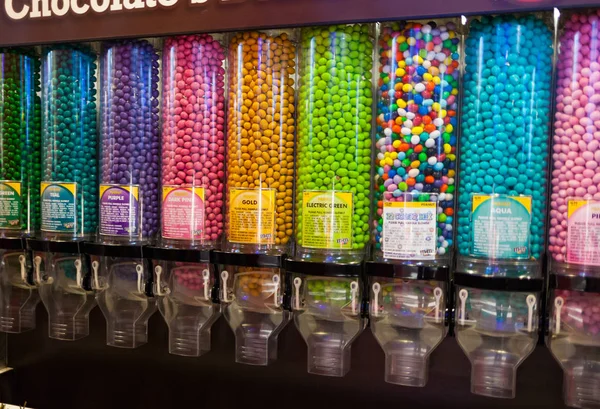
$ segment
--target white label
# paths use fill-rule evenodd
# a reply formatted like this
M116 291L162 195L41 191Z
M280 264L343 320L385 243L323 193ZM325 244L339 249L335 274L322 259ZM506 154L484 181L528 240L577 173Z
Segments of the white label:
M384 258L393 259L418 259L423 260L435 258L436 250L436 226L437 202L385 202L383 206L383 248Z

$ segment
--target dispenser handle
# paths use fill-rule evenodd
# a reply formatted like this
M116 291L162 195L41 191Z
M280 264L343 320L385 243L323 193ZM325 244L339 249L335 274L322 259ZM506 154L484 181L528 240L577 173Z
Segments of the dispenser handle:
M41 284L41 277L40 268L42 260L43 259L39 256L35 256L34 259L34 266L35 276L35 280L37 284Z
M82 288L83 279L82 272L82 264L80 259L75 259L74 264L76 271L76 283L78 287Z
M227 281L229 277L229 273L225 270L224 269L221 273L222 285L223 290L222 291L222 296L223 302L228 302L227 295Z
M377 282L375 282L372 286L372 290L374 295L373 298L373 302L372 307L373 305L372 312L374 317L378 317L379 311L379 304L378 297L381 289L381 285Z
M536 299L535 295L531 294L529 294L526 299L526 302L528 306L528 315L527 330L528 332L532 332L533 328L533 308L535 307L536 303Z
M440 287L436 287L433 292L436 301L435 302L435 322L438 323L440 322L440 308L441 300L443 296L443 292L441 288Z
M357 293L358 289L358 282L354 281L350 282L351 299L352 314L356 314L357 301L356 298Z
M138 292L143 294L145 293L144 289L143 280L143 266L140 264L136 264L136 267L135 267L137 275L137 286Z
M161 283L161 275L163 270L161 266L157 265L154 270L156 275L156 295L158 296L162 296L166 294L162 292Z
M99 271L100 263L96 260L95 260L91 263L93 278L94 282L94 286L96 290L100 290L101 288L99 280L99 274L98 269Z
M280 280L280 276L276 273L272 278L273 283L275 287L274 292L274 305L275 307L279 307L279 300Z
M560 296L555 298L554 304L555 308L555 335L556 335L560 334L561 324L561 311L565 303L564 299Z
M461 289L459 293L459 298L461 302L460 305L460 321L461 325L465 325L465 317L466 313L465 310L466 305L466 301L468 297L468 291L465 289Z
M19 259L20 267L21 278L24 283L27 283L26 261L26 259L25 255L21 254L18 259Z
M296 310L300 310L300 288L302 284L302 280L300 277L296 277L293 282L295 289L295 308Z
M208 301L210 297L209 291L209 287L210 273L209 269L204 269L202 272L203 283L204 293L204 299Z

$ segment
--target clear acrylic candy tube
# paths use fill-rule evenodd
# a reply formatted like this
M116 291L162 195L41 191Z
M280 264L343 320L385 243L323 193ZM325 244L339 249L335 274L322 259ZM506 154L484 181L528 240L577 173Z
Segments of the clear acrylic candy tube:
M476 274L519 277L540 275L545 243L545 210L547 202L547 179L551 92L553 61L553 31L542 17L534 14L477 17L470 21L464 45L464 69L461 122L457 240L459 256L457 270Z
M8 49L0 48L0 145L1 149L0 162L0 228L0 237L16 237L35 234L40 229L40 187L41 165L41 101L39 96L40 86L40 64L39 57L33 49Z

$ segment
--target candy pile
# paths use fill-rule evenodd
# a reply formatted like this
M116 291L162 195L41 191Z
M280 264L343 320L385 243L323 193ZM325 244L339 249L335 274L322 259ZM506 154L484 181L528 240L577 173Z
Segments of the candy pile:
M517 17L505 15L495 17L483 17L479 20L473 20L465 44L465 67L463 95L460 178L457 236L458 249L461 255L468 255L472 252L473 228L471 224L472 194L505 194L511 196L527 195L532 199L529 255L538 260L544 248L548 141L550 129L550 108L552 75L553 35L543 21L532 15Z
M369 31L370 26L365 24L307 28L302 31L302 48L301 85L299 97L297 176L296 213L297 244L303 246L302 226L303 222L303 191L328 190L338 192L353 192L352 249L357 250L364 249L369 240L371 164L371 146L373 41Z
M482 331L514 332L522 330L527 327L527 322L529 309L526 300L529 293L521 292L491 291L468 288L468 297L465 305L466 319L475 321L475 327ZM461 301L457 298L457 308L460 308ZM536 318L534 320L533 328L537 327ZM534 309L533 317L537 316Z
M244 301L260 298L261 301L267 302L267 300L273 301L273 296L275 293L276 287L273 278L276 273L277 275L277 269L257 268L247 269L243 268L239 268L238 273L236 277L237 281L237 297ZM241 272L248 270L248 272L243 273Z
M402 316L433 316L435 309L436 299L434 295L434 289L441 286L442 283L434 281L421 281L396 279L391 282L377 281L381 283L381 294L383 303L379 303L380 312L387 310L392 314Z
M142 238L149 238L157 232L159 213L158 199L159 173L159 149L158 128L159 124L158 107L158 55L151 44L145 40L127 40L105 43L101 55L101 150L100 154L101 168L101 184L139 185L139 206L143 211L140 227L136 222L129 221L130 226L126 230L137 236L141 233ZM136 225L139 231L131 231ZM101 233L104 222L101 221Z
M459 69L458 47L460 42L453 23L437 25L434 21L424 24L412 22L386 24L382 29L379 44L379 70L375 175L375 199L377 203L373 235L376 249L381 249L383 222L383 203L397 201L438 201L438 235L437 251L440 256L446 254L453 243L453 217L456 163L456 121Z
M164 186L174 185L184 187L204 187L205 225L202 233L204 241L215 242L220 239L223 229L223 216L225 168L225 139L224 135L225 117L224 64L225 52L221 44L208 34L173 37L167 39L164 44L163 75L162 181Z
M41 165L41 136L40 113L41 103L38 94L40 90L40 65L38 57L31 50L21 49L0 49L0 143L1 147L0 166L0 180L21 182L21 203L20 226L16 225L26 233L32 233L40 227L40 187Z
M589 14L573 14L566 20L560 43L560 54L557 64L557 88L555 133L553 142L553 163L549 239L549 250L554 259L559 262L566 261L567 247L567 220L568 200L579 199L600 201L600 64L597 57L600 52L600 10Z
M561 308L561 331L565 331L567 325L574 332L579 332L588 335L596 335L600 334L600 296L596 293L588 293L565 290L554 290L554 300L558 297L563 297L563 305ZM553 303L553 314L552 319L556 320L556 307Z
M203 264L175 263L176 267L172 269L172 274L174 274L175 279L178 284L192 291L201 291L204 287L204 276L203 274L204 270L209 269L209 264ZM209 277L209 286L212 280Z
M42 64L42 128L43 132L42 145L42 181L68 182L77 184L75 217L76 235L90 234L96 231L98 202L97 163L96 82L96 56L92 49L84 45L57 45L44 49Z
M285 32L273 35L262 32L245 32L233 36L230 43L230 60L228 128L228 188L274 189L276 202L275 229L274 245L286 245L290 242L293 231L293 208L295 104L296 47Z
M341 308L346 306L352 301L351 294L351 279L339 279L335 278L323 279L317 279L311 278L306 281L307 289L307 303L325 303L335 308ZM360 301L356 304L360 306Z

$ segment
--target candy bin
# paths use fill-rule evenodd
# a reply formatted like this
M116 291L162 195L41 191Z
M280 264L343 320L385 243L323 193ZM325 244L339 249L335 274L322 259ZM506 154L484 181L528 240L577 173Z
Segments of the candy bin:
M0 49L0 193L0 237L17 237L33 235L40 227L41 134L40 65L39 56L31 49Z
M457 119L459 80L459 55L460 37L454 20L444 21L417 21L384 23L380 29L375 153L374 162L374 217L372 231L375 260L406 264L449 265L452 258L456 171Z
M369 242L370 220L371 146L373 88L372 78L373 56L373 26L366 24L327 26L302 29L298 126L296 211L296 258L309 261L348 262L361 262Z
M226 250L232 252L280 255L289 252L293 230L293 211L295 139L295 106L296 46L293 32L277 30L261 32L254 31L234 34L230 40L229 55L229 102L227 144L228 148L227 163L228 182L226 230Z
M156 310L156 301L153 290L153 283L152 266L143 253L143 246L126 246L104 245L86 241L84 250L88 258L90 273L89 287L95 292L97 302L105 318L107 325L107 345L122 348L136 348L146 343L148 336L148 321L150 317Z
M547 23L549 15L526 14L476 17L469 22L464 49L464 68L461 122L457 235L458 254L457 271L483 275L515 277L532 277L541 275L541 261L544 253L547 192L548 144L549 144L553 61L553 31Z
M42 145L41 226L42 238L52 240L78 240L89 237L96 232L98 207L97 160L96 88L96 54L92 48L84 44L58 45L44 48L42 59Z
M447 332L446 311L449 268L445 267L437 268L421 266L412 266L401 264L388 264L373 262L367 262L366 273L369 277L369 309L371 328L373 334L383 349L386 357L385 374L386 382L406 386L424 387L427 382L428 376L428 360L431 353L443 339Z
M308 346L308 372L313 374L337 377L342 377L350 370L351 352L351 344L366 326L366 314L363 315L362 264L338 264L303 262L286 259L286 270L290 277L291 306L296 326Z
M564 371L563 392L565 403L568 407L585 408L597 408L600 404L600 320L597 315L600 310L600 279L596 277L588 277L557 275L550 275L550 282L551 292L548 300L549 322L546 344Z
M560 45L557 66L556 110L552 153L553 165L551 188L549 239L550 269L556 274L600 276L600 121L600 93L600 64L595 57L600 50L599 9L561 13Z
M210 263L210 252L178 249L169 249L154 247L145 247L146 256L153 260L154 265L153 274L154 290L158 303L158 308L169 328L169 352L176 355L196 357L210 351L211 343L211 327L220 315L220 306L218 302L218 280L215 276L215 272Z
M79 241L52 241L36 239L27 239L27 248L32 252L33 272L33 283L39 288L39 295L48 313L49 338L72 341L89 336L89 314L96 302L90 283L91 271L88 260L83 253L83 243Z
M36 325L35 314L36 307L40 300L38 292L33 280L33 268L31 254L26 249L26 243L24 239L12 238L0 238L0 332L19 333L34 329Z
M201 34L170 37L165 40L163 49L162 124L162 247L211 249L220 244L224 227L225 135L225 48L219 35Z
M289 322L291 313L284 307L283 299L286 289L286 282L282 256L251 254L230 253L215 251L213 255L213 261L216 265L220 281L220 299L223 314L235 334L236 342L236 362L253 365L268 365L277 359L277 338L284 326Z
M484 277L466 273L454 273L456 307L455 311L455 335L458 343L471 362L471 393L498 398L514 398L516 393L516 374L519 366L535 348L538 340L540 297L544 282L541 278Z

